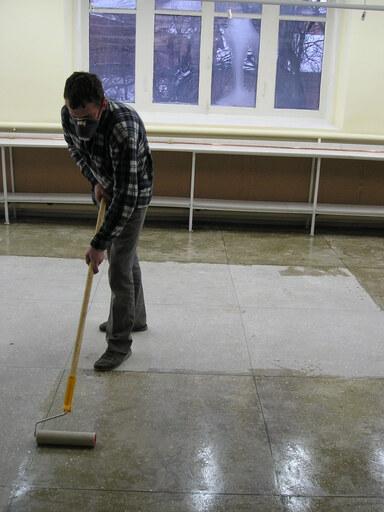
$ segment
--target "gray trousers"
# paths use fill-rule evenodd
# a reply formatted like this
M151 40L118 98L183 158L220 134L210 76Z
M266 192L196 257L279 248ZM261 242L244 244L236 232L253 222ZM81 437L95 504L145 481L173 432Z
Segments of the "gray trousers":
M130 349L132 342L131 334L133 327L141 327L146 325L146 313L141 276L141 271L136 251L140 233L144 222L147 208L135 209L120 235L113 240L108 250L109 269L108 273L111 292L110 310L107 324L106 337L108 347L112 350L126 354Z

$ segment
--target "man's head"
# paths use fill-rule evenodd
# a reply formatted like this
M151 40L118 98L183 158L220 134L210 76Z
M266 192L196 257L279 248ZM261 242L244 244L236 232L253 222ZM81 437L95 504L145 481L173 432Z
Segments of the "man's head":
M74 72L66 81L64 89L64 98L68 107L72 109L77 109L81 107L85 107L87 103L93 103L99 107L104 97L104 93L102 84L99 78L94 74L86 72Z
M76 131L80 139L85 140L90 140L96 132L101 115L107 104L104 95L103 87L101 81L96 75L85 72L74 72L66 81L64 91L64 95L65 103L75 124Z

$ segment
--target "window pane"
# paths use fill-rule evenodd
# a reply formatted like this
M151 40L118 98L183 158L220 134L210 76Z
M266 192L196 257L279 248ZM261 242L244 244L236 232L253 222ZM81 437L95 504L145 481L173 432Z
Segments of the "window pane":
M136 0L91 0L91 7L96 8L116 8L135 9L136 7Z
M135 49L136 17L134 14L91 13L89 19L90 26L89 29L90 39L89 43L90 51L90 71L98 75L102 81L105 91L107 97L115 100L133 102L135 97Z
M199 77L200 41L201 17L162 15L155 15L154 67L153 94L153 101L159 103L179 103L198 104Z
M212 75L211 104L215 105L249 107L254 107L256 102L256 90L259 54L260 30L260 20L255 20L240 18L215 18L214 25L214 39Z
M325 16L327 11L328 10L324 7L315 6L314 4L319 4L319 2L323 2L327 0L308 0L308 6L298 6L280 5L280 15L297 15L306 16L304 15L313 16Z
M171 10L180 10L197 11L201 11L201 0L190 1L186 0L156 0L155 8L158 10L166 9Z
M278 55L275 100L275 108L308 109L319 109L320 89L324 43L325 23L297 21L280 21L279 30L279 51Z
M230 8L232 12L237 13L262 13L262 5L252 2L215 2L215 12L227 12Z

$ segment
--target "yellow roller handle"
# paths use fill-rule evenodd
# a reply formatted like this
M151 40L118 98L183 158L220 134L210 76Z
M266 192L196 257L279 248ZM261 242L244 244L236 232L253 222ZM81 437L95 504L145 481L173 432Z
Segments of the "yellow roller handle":
M80 316L72 359L70 372L68 378L64 401L64 412L71 412L73 395L76 383L76 375L80 352L83 336L86 317L93 279L93 274L92 265L89 263L85 289ZM106 207L106 203L104 199L102 199L100 204L96 226L96 234L99 230L104 218Z
M74 375L69 375L67 382L67 384L64 401L64 412L71 412L72 408L72 403L74 391L76 383L76 376Z

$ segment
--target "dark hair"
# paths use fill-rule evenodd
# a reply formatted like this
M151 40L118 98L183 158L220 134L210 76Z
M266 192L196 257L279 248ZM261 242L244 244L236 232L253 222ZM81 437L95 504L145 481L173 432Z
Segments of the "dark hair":
M93 103L100 105L104 97L104 92L102 84L99 78L94 74L86 72L74 72L66 81L64 89L64 99L68 100L70 108L75 109L80 107L84 107L88 103Z

